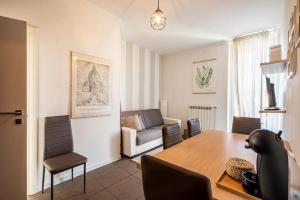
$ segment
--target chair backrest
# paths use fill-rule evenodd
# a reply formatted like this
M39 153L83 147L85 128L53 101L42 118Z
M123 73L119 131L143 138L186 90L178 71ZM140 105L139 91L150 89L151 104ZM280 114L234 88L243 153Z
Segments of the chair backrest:
M193 118L195 119L191 119L187 121L188 132L189 136L190 137L194 136L200 133L201 133L200 124L199 119L197 118Z
M64 154L68 153L73 152L73 142L71 126L70 119L68 115L64 116L62 116L46 117L45 122L45 131L44 156L44 160Z
M182 142L182 135L181 133L179 124L170 124L172 125L164 126L162 130L163 134L163 148L166 149L179 143Z
M261 128L261 122L259 118L255 118L241 117L235 117L234 115L233 119L232 130L233 133L249 134L253 131Z
M180 200L184 199L193 200L212 200L212 194L210 180L205 176L182 168L148 155L144 155L141 159L142 176L144 193L146 200Z

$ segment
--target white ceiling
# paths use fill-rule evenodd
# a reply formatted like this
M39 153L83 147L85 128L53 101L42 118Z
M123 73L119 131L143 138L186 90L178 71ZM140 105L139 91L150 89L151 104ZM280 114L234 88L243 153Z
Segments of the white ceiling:
M122 37L126 40L137 44L141 46L158 52L162 54L168 53L185 49L193 48L215 42L227 40L238 35L280 26L283 14L283 0L160 0L160 7L167 17L167 21L166 28L162 31L155 31L151 29L149 20L151 15L157 7L157 0L90 0L100 7L121 18L122 22Z

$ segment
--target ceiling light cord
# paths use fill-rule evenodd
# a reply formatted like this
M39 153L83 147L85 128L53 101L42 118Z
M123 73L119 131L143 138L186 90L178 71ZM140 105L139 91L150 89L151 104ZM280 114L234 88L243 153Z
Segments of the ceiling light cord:
M158 9L160 9L159 0L158 1Z

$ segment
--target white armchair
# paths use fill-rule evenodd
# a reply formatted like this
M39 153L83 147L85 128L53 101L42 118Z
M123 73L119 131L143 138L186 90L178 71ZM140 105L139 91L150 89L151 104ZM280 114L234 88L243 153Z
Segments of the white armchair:
M162 145L162 137L159 138L146 143L141 145L137 145L136 143L137 133L138 135L137 130L126 127L122 127L123 154L129 157L134 157L132 156L138 155L144 152L154 148L158 146ZM167 118L163 118L164 122L164 124L171 124L178 123L180 126L181 128L181 120L179 119Z

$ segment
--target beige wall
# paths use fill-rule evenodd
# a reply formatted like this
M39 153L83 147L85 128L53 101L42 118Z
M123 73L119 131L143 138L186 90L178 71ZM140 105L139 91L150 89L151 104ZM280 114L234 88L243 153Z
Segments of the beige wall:
M70 51L82 52L86 54L113 60L113 110L112 115L108 116L77 119L73 119L72 123L75 151L86 156L88 159L87 169L90 170L108 163L120 158L120 128L119 124L120 100L120 75L121 49L120 20L86 0L53 0L49 1L33 0L1 0L0 13L3 16L24 20L37 27L39 50L39 118L40 122L38 140L39 138L38 151L38 176L34 189L38 191L41 187L41 178L44 132L44 117L55 115L64 115L70 113L70 89L71 79L70 74L71 70L70 65ZM60 181L71 174L68 172L56 176L56 181ZM75 174L82 174L82 168L76 168ZM49 185L49 175L46 173L46 185Z
M168 101L167 116L181 119L183 127L186 127L186 121L188 118L188 106L193 105L200 105L215 106L217 107L216 116L216 128L220 130L226 130L227 118L227 86L228 64L228 43L223 42L215 44L181 52L169 54L162 56L161 83L161 99L164 99ZM210 59L216 59L216 94L192 94L192 63L195 61L207 60Z
M122 41L122 59L121 89L121 108L123 111L128 110L146 109L159 107L159 97L160 90L159 86L160 82L160 55L155 52L149 50L138 46L132 43L126 41Z
M285 122L284 131L286 131L288 135L288 139L291 145L291 147L296 157L297 162L300 167L300 53L298 48L298 59L297 72L295 76L287 81L287 88L285 101L286 101L287 114L284 116ZM295 0L287 0L285 6L285 14L283 18L284 20L282 27L283 44L286 48L287 45L286 41L287 35L288 25L289 19L291 15L292 9L296 2Z

